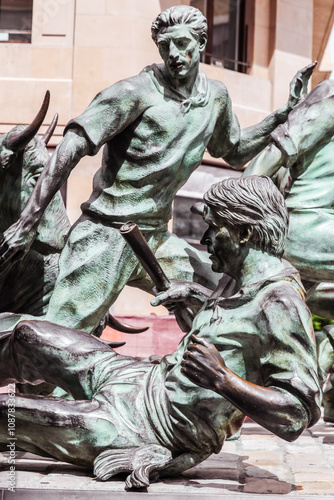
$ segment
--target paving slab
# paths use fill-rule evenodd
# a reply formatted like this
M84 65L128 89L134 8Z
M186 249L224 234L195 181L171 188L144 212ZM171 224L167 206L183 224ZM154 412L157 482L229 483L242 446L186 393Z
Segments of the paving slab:
M118 476L106 482L97 481L89 469L18 451L15 457L15 493L8 490L9 482L8 452L0 454L0 482L1 500L47 500L119 499L136 500L140 499L157 500L165 499L176 500L188 500L196 498L203 500L219 496L236 500L262 500L268 496L271 500L281 499L285 497L289 500L334 498L334 425L320 420L312 429L306 430L295 443L287 443L250 421L246 421L239 440L227 442L220 453L212 456L203 463L175 478L166 479L150 485L147 492L124 492L124 476Z

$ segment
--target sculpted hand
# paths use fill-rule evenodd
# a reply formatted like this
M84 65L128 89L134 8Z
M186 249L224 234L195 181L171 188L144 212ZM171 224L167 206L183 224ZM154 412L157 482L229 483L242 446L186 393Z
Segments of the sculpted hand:
M16 223L11 226L4 232L0 242L0 278L3 279L15 262L23 258L29 250L36 236L36 231L27 231L22 228L22 223L19 219Z
M171 287L166 291L158 293L156 297L151 300L151 305L154 306L164 305L169 311L175 309L175 303L179 302L183 302L186 304L190 294L190 283L174 281L171 281Z
M224 384L225 374L227 369L225 363L218 350L211 344L202 338L192 335L191 338L195 343L189 345L187 350L184 354L181 364L182 368L182 373L188 377L194 383L202 387L216 391Z
M158 293L156 297L151 302L152 306L164 305L167 309L171 310L175 309L175 304L182 302L186 307L202 305L212 292L204 287L196 283L171 281L171 287L167 291Z
M288 101L287 106L290 111L305 98L307 94L307 90L308 82L312 74L314 69L317 64L317 60L302 69L296 73L290 84L290 92Z

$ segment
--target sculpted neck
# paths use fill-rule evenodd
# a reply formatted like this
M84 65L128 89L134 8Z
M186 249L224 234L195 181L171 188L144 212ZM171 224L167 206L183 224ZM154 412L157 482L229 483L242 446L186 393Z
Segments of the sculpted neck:
M186 98L192 97L197 95L198 91L197 87L196 82L199 72L199 62L187 75L187 76L181 79L177 78L172 78L164 65L163 69L166 79L171 87L176 91L183 95Z
M271 277L277 275L285 269L284 263L277 257L257 249L249 248L236 277L233 276L236 281L236 291L244 287Z

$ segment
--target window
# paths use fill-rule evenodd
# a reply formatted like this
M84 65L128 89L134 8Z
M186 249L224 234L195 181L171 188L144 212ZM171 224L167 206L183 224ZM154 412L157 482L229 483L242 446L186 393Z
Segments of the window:
M31 43L32 16L32 8L33 0L0 0L0 41L5 42L20 42Z
M191 0L190 4L200 10L206 17L208 21L208 41L202 62L218 65L235 71L246 72L249 66L247 50L248 44L248 26L245 22L246 8L246 0Z

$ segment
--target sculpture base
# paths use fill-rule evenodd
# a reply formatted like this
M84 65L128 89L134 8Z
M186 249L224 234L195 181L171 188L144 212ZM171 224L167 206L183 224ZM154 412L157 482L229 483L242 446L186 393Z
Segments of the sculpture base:
M334 496L334 425L320 421L312 429L308 430L294 443L286 443L251 421L246 421L239 440L226 442L221 453L212 456L206 461L176 478L167 479L150 485L147 494L124 491L125 474L107 482L98 482L93 477L92 470L17 451L15 467L15 493L8 491L9 481L8 453L0 453L0 488L3 500L45 500L82 500L89 499L106 500L123 498L128 500L139 499L138 495L143 495L151 500L188 500L192 499L209 500L216 496L224 496L238 500L264 500L264 494L270 495L270 500L275 500L287 495L289 500L302 499L327 498Z

